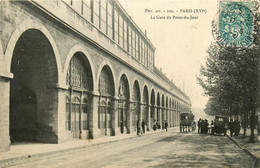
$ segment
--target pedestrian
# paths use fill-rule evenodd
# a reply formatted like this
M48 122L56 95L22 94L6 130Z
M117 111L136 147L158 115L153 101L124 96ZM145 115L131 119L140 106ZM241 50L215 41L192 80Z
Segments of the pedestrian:
M142 122L141 126L142 124L142 132L145 136L145 122L143 118Z
M198 125L198 133L201 133L201 118L200 118L197 125Z
M230 135L232 137L234 133L234 130L235 126L232 118L229 123Z
M138 119L136 124L137 126L137 135L139 135L140 131L140 120Z
M203 133L207 134L208 132L208 128L209 124L207 119L205 119L204 124L205 129L204 127L205 131L204 129L205 132Z
M240 132L240 121L236 120L234 124L234 128L235 126L234 131L235 134L233 135L238 136Z
M166 120L165 121L165 125L164 126L166 130L167 133L168 124Z
M157 127L156 123L156 119L153 124L153 130L156 131Z
M213 136L214 132L214 121L212 119L210 127L211 129L211 131L210 131Z
M202 118L200 125L201 129L200 133L205 133L204 120Z
M156 126L157 124L157 129L159 129L160 131L161 126L160 128L160 124L157 120Z

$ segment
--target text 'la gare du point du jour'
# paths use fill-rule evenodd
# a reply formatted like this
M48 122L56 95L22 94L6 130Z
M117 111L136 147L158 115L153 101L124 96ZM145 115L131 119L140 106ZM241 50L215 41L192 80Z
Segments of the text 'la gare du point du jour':
M194 19L198 19L198 16L191 16L193 15L187 16L170 15L172 16L168 15L170 14L176 14L178 13L189 14L187 13L192 14L197 14L201 13L206 14L207 12L207 10L205 9L188 9L172 10L156 10L148 9L144 9L145 13L155 13L158 15L152 15L151 14L150 19L190 19L190 20ZM169 14L165 16L164 14Z

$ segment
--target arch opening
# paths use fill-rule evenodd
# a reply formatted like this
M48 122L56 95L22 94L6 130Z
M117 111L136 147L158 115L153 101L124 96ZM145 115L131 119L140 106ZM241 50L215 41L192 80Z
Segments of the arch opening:
M136 80L134 83L133 91L132 100L134 104L134 106L132 110L132 125L134 126L133 129L136 130L136 126L137 120L140 120L140 98L141 100L140 95L140 87L138 82Z
M120 129L120 131L122 134L127 132L126 130L130 131L129 130L130 124L128 120L130 117L129 108L128 110L129 98L129 87L127 77L124 75L122 75L120 79L118 91L119 102L118 109L118 126Z
M142 122L143 120L146 124L150 123L148 122L149 118L148 119L149 115L148 113L150 112L148 111L149 109L149 102L148 91L147 86L145 86L143 92L143 98L142 103L143 101L142 116Z
M11 67L11 71L14 75L14 77L10 82L10 134L11 142L18 141L53 142L57 143L57 133L56 131L57 121L53 119L57 116L58 92L54 86L58 81L58 73L56 61L52 46L46 37L41 31L34 29L27 30L21 35L16 43L12 56ZM30 102L24 101L25 99L30 100Z
M66 107L65 130L70 131L72 136L72 138L79 139L83 137L88 138L90 137L89 133L90 117L93 115L90 107L92 102L92 96L89 91L93 91L93 78L91 68L89 62L85 56L82 52L76 52L72 57L69 64L66 75L66 83L69 87L66 94Z
M106 65L102 68L101 73L99 79L99 88L98 88L100 93L99 100L98 120L98 128L100 129L101 133L101 135L108 136L106 135L111 135L113 134L112 125L112 119L114 119L114 114L112 114L112 110L111 105L112 99L115 94L114 86L113 75L109 66Z

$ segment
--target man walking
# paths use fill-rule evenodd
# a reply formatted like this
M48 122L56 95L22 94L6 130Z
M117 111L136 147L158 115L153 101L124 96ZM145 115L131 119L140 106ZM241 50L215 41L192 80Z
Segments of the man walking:
M145 134L145 122L143 118L142 123L142 132L144 136Z
M139 135L140 131L140 120L138 118L137 123L137 135Z
M165 126L164 124L166 131L167 133L168 124L166 120L165 121Z
M201 133L201 118L200 118L197 125L198 125L198 133Z

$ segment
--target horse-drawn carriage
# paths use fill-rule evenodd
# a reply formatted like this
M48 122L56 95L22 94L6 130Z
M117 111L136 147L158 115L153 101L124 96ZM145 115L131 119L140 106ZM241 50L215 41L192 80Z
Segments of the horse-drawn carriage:
M186 113L181 113L180 116L180 132L184 132L185 130L189 132L192 130L193 132L196 128L196 123L194 121L194 115L192 113L188 112Z

